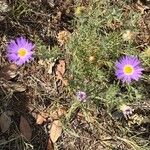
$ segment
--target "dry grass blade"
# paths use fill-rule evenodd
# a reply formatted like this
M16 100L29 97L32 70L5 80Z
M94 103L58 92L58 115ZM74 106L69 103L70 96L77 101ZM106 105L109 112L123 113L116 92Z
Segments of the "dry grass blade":
M32 131L30 126L27 120L22 116L21 115L20 124L20 131L27 140L30 140L32 135Z
M53 121L50 132L50 137L53 143L55 143L61 135L62 131L62 122L61 124L60 120L56 120L54 121Z
M129 145L133 150L141 150L141 147L138 146L135 142L135 141L128 139L117 137L117 139L122 141Z
M1 114L0 119L0 124L1 130L3 133L7 131L9 128L11 124L11 119L5 112Z

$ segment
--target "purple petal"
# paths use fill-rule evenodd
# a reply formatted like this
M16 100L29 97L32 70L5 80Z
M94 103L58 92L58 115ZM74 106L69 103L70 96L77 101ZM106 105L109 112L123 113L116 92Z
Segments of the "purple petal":
M11 61L16 61L19 57L15 54L8 54L7 56L10 62Z

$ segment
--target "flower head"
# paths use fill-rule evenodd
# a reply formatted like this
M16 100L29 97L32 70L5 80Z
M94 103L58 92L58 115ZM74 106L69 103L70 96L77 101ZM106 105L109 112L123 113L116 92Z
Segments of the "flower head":
M68 31L64 31L66 30L59 32L57 38L57 39L61 46L65 44L68 40L70 36L70 32Z
M123 81L123 82L127 82L130 83L132 79L133 80L134 80L138 81L141 76L143 69L140 65L140 62L137 57L131 56L126 56L122 57L119 61L116 62L116 74L117 78Z
M16 38L16 40L11 40L7 47L7 56L9 61L14 63L18 65L20 65L25 64L23 63L30 61L28 60L32 59L33 52L32 50L34 47L34 45L26 39L23 37L18 37L20 38Z
M76 8L75 13L76 16L79 16L83 14L86 8L84 6L80 6Z
M124 104L120 106L120 110L121 110L123 114L126 119L130 118L130 117L133 113L134 109L131 108L131 107Z
M129 30L127 30L123 33L122 37L124 41L129 41L133 38L134 34L134 33Z
M81 101L86 102L86 100L87 96L85 92L81 91L78 91L76 95L78 100Z

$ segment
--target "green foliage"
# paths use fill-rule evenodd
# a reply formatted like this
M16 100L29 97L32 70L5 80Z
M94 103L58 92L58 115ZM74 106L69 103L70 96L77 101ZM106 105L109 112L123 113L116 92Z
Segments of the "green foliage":
M42 60L47 59L56 59L59 55L60 57L61 53L60 50L58 46L53 47L52 49L44 44L37 36L35 39L36 49L37 47L37 53L36 53L39 59L44 59Z
M18 20L23 16L24 16L28 14L29 16L31 13L31 9L28 4L27 1L28 0L17 0L19 1L14 1L14 6L12 10L10 11L10 15L13 19Z
M71 57L71 61L70 68L71 73L74 77L74 81L71 82L71 88L74 89L78 88L82 90L86 90L92 99L97 103L101 101L104 101L109 110L110 109L116 106L120 105L120 103L133 102L144 99L144 98L149 96L143 93L147 93L147 89L145 89L143 79L140 81L131 83L130 85L123 84L118 82L114 74L115 69L114 66L115 62L123 55L135 55L139 57L143 62L143 66L147 66L148 60L140 55L142 54L138 49L136 44L133 39L126 41L122 38L123 33L127 30L131 30L133 32L138 32L138 23L140 14L130 9L125 8L128 6L125 1L121 1L118 3L112 4L110 0L98 0L96 1L92 1L88 8L87 7L85 13L76 19L76 23L77 29L72 35L70 42L67 46L68 53ZM144 74L145 82L148 82L148 78ZM91 56L94 60L90 61Z

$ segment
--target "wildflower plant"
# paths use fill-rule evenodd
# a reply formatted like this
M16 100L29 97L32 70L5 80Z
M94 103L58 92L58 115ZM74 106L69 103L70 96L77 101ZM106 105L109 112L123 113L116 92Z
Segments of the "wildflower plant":
M87 93L90 97L91 101L90 102L94 101L97 105L103 101L109 110L116 106L120 105L122 101L127 102L132 102L141 100L142 99L149 96L142 93L148 93L147 89L145 89L141 79L139 78L146 76L143 74L144 66L147 64L141 56L140 52L134 42L136 35L131 38L130 33L138 32L138 26L139 14L135 12L131 9L127 16L122 6L127 5L125 1L121 1L113 6L110 0L101 0L96 1L91 1L89 6L83 14L77 18L76 23L77 29L72 34L69 43L67 44L66 51L70 59L69 69L71 73L74 77L74 80L70 82L70 87L74 90L77 86L80 88L85 87ZM127 33L127 37L129 34L129 40L132 39L132 42L127 42L122 36L123 31L131 31ZM122 82L131 83L130 85L126 84L119 84L118 79L122 81ZM137 82L131 82L133 81L139 81Z
M14 40L11 40L7 47L7 56L9 61L14 63L18 65L22 65L26 63L27 62L28 62L33 59L33 50L35 46L25 38L23 37L19 37Z

